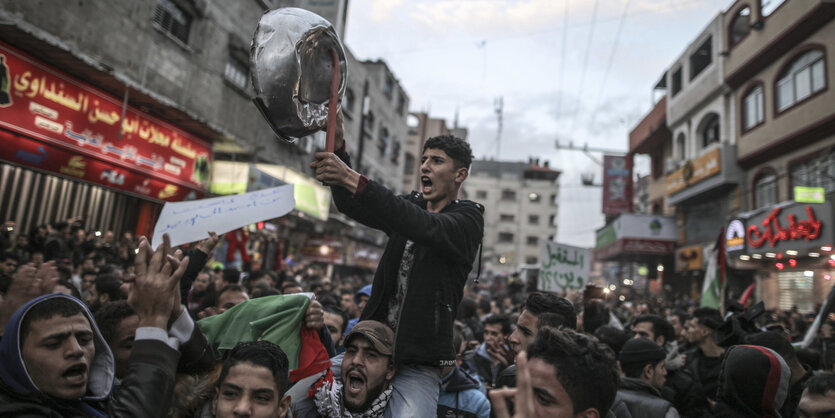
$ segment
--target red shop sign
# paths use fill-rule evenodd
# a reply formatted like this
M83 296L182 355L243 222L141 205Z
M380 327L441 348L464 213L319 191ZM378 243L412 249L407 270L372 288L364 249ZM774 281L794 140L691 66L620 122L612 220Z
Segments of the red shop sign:
M0 87L0 126L7 128L82 157L91 157L117 167L129 169L171 184L204 191L212 151L206 142L128 106L122 119L122 101L75 80L5 45L0 42Z
M784 226L780 224L779 215L782 209L779 207L772 210L766 218L757 225L752 225L748 227L747 232L749 243L752 247L758 248L762 246L766 243L773 247L781 241L789 241L803 239L807 241L817 239L821 232L822 222L816 218L812 207L807 205L805 211L808 219L802 220L798 220L796 215L790 213L787 217L788 225Z
M157 200L168 201L178 201L195 199L204 197L205 193L173 184L95 159L72 153L22 136L0 131L0 141L5 145L0 148L0 158L14 163L38 169L54 172L66 177L82 180Z

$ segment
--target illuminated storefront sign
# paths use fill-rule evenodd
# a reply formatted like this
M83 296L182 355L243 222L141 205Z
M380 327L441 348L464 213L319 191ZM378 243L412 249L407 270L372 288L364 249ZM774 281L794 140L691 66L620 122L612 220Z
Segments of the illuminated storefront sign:
M758 224L753 224L748 227L747 234L750 245L755 248L761 248L764 244L774 248L779 242L784 241L802 240L809 241L817 239L821 232L822 222L815 217L814 211L810 205L805 205L806 219L798 219L798 215L791 213L787 214L782 224L779 216L782 210L780 207L775 208Z
M731 252L744 250L746 233L744 225L742 221L738 219L735 219L729 224L726 230L726 237L725 248L727 252Z

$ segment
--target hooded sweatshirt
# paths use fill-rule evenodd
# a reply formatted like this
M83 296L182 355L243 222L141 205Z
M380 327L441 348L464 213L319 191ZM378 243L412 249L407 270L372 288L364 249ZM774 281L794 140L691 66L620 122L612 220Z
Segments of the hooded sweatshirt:
M371 294L372 285L369 284L360 289L354 296L355 305L359 306L360 302L360 296L364 295L370 298ZM359 317L350 319L343 334L346 335L350 333L354 326L358 323Z
M170 404L179 352L162 341L137 337L132 350L127 373L118 392L112 393L115 376L115 361L91 314L84 303L74 297L62 294L52 294L36 298L28 302L16 311L7 324L0 346L0 416L93 417L153 417L164 416ZM89 366L86 394L82 398L70 401L57 399L40 391L34 383L25 366L20 347L21 339L20 328L24 318L34 306L54 298L65 298L79 305L83 314L89 321L92 329L95 354Z
M791 371L781 356L772 350L761 346L745 345L737 345L727 349L724 356L719 380L718 399L719 405L718 416L780 418L779 410L786 399L791 375Z

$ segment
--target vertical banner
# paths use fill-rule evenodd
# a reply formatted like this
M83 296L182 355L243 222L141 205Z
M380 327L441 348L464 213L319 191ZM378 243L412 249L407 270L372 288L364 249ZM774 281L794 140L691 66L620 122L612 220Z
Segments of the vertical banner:
M631 155L623 156L605 155L603 166L603 195L602 212L606 215L616 215L625 212L632 212L632 159Z
M591 249L577 247L546 241L541 248L541 262L537 290L553 292L566 292L570 290L582 290L588 281L591 268Z

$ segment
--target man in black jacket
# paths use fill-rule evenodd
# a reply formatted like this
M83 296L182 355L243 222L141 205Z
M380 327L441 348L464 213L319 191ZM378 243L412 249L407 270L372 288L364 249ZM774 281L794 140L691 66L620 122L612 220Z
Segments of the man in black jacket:
M425 143L420 167L421 191L399 196L379 183L352 170L342 134L341 114L338 119L334 153L318 152L310 166L316 173L316 179L330 185L338 209L358 222L387 233L389 240L374 277L371 294L360 320L373 319L389 325L395 332L393 360L399 371L392 383L395 392L403 395L403 399L393 395L390 407L394 416L430 416L436 413L441 366L454 365L456 353L453 347L453 323L468 275L472 269L483 234L483 206L477 203L458 199L459 189L466 178L473 157L469 144L450 135L429 138Z
M643 417L648 418L678 418L679 414L672 404L661 397L660 390L663 386L666 379L666 372L664 365L666 355L665 351L654 342L646 338L634 338L625 343L619 355L619 364L624 376L620 380L618 392L612 411L617 418Z

